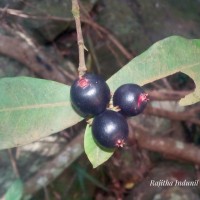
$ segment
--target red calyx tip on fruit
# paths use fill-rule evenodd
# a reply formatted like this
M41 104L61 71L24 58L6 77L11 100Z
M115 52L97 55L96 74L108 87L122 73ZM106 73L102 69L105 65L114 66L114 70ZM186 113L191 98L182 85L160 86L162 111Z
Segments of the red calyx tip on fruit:
M138 101L138 106L139 108L142 103L143 102L145 102L149 101L148 94L147 93L144 93L140 94Z
M124 147L125 143L123 139L118 139L116 143L116 147Z
M78 86L81 86L79 87L84 88L88 86L89 84L89 80L83 77L80 77L79 81L78 79Z

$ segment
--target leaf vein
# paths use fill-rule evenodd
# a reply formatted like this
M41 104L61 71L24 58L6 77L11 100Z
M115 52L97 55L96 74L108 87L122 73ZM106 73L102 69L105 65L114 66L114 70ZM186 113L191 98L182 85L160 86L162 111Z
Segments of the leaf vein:
M10 108L4 108L0 109L0 112L9 112L13 111L26 110L36 109L43 108L49 108L60 107L64 107L69 105L69 102L59 102L57 103L51 103L45 104L33 105L21 106Z

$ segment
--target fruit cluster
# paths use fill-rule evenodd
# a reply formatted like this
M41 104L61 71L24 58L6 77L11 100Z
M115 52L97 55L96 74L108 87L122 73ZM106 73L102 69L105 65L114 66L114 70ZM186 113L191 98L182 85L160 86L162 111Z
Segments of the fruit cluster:
M99 76L91 73L87 73L73 82L70 92L72 107L82 116L86 118L94 117L92 124L92 130L93 136L96 142L102 147L107 148L123 147L128 137L128 125L125 117L135 116L141 113L145 108L148 100L147 95L141 87L135 84L125 84L119 87L114 93L112 99L111 96L110 89L104 80Z

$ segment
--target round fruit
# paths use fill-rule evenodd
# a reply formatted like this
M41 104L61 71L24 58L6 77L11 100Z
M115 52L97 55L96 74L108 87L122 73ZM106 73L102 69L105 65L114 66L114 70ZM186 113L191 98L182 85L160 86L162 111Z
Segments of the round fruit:
M113 96L113 104L114 106L118 106L120 110L120 114L121 113L126 116L134 116L140 114L145 108L147 104L148 99L147 96L148 96L140 86L136 84L125 84L121 86L115 91L115 92Z
M123 147L128 136L128 125L126 120L124 117L124 116L117 112L111 110L107 110L102 113L94 118L92 125L92 130L93 136L97 143L101 146L107 148Z
M110 100L110 90L108 86L104 80L99 76L94 74L88 73L86 73L86 74L74 81L74 83L72 84L70 92L71 102L74 108L81 116L85 117L89 117L100 114L101 112L105 111L106 108Z

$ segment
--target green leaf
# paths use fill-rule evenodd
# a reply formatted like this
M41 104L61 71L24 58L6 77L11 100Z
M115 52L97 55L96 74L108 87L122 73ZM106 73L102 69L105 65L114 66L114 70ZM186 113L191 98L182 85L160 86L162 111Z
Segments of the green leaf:
M93 168L95 168L103 163L111 157L114 151L109 151L98 146L94 140L92 133L91 127L88 124L85 131L84 140L84 146L85 152L88 158L92 164L93 166Z
M188 95L183 99L180 102L181 105L187 105L195 103L200 101L200 40L189 40L182 37L177 36L173 36L157 42L153 45L146 51L132 60L120 70L111 77L107 82L112 92L114 92L117 88L123 84L130 83L134 83L142 85L152 82L158 79L162 78L180 71L188 75L193 78L196 84L196 88L194 92ZM112 154L103 150L99 148L93 140L91 134L91 130L87 128L84 141L85 147L85 151L91 163L96 167L106 161Z
M69 92L70 87L53 81L23 77L19 77L17 78L6 78L0 79L0 149L10 148L26 144L60 131L77 123L83 119L71 108ZM176 36L172 36L156 43L146 51L131 61L115 74L107 81L112 91L113 91L123 84L133 82L142 85L167 76L180 71L189 75L196 82L196 88L194 92L190 94L180 101L180 105L187 105L198 102L200 98L200 40L190 40ZM85 142L91 141L93 154L96 156L95 144L91 139ZM103 155L99 163L102 163L111 156L106 153L107 157ZM95 162L96 157L92 158L93 156L90 152L89 159ZM99 150L98 154L101 154L103 150ZM98 166L98 163L94 163L94 166Z
M7 191L5 195L5 200L21 200L21 199L23 195L23 189L24 191L23 183L20 179L16 179L12 184L8 190Z
M188 75L195 80L196 87L195 91L191 94L190 94L180 101L180 105L187 105L195 103L200 101L200 44L200 40L195 39L191 40L181 37L177 36L173 36L157 42L153 45L146 51L132 60L108 80L108 83L112 91L116 90L120 85L127 83L136 83L142 85L152 82L158 79L162 78L180 71Z
M32 142L44 137L62 130L75 124L82 119L80 116L75 113L70 104L69 91L70 87L53 81L44 80L40 79L25 77L19 77L15 78L6 78L0 79L0 149L2 149L14 147Z

